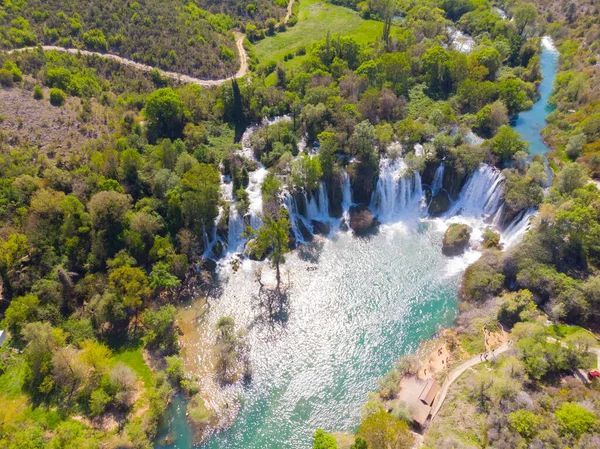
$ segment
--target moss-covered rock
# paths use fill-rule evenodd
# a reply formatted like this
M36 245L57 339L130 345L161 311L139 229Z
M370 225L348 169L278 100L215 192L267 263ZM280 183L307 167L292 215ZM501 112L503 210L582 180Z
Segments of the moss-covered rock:
M483 236L483 247L487 249L488 248L494 248L501 249L500 237L501 238L500 234L488 228L484 231Z
M451 256L462 253L468 245L470 238L472 229L466 224L455 223L450 225L450 226L446 231L443 238L443 244L442 251L444 255Z

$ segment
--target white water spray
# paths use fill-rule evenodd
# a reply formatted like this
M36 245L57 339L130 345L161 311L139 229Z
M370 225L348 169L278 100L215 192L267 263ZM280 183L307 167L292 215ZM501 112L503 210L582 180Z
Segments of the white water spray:
M444 163L441 163L434 174L434 178L431 185L431 193L432 197L436 196L442 189L445 169Z
M487 219L494 216L500 208L503 198L503 187L504 177L499 170L486 164L481 164L478 168L469 178L462 190L458 200L453 204L447 214L449 216L461 215L469 217Z
M379 176L375 192L373 194L370 207L372 211L378 218L382 222L389 222L397 220L408 214L420 213L422 206L422 200L423 194L420 175L416 170L412 176L407 171L407 167L403 159L399 158L394 162L386 158L380 160L379 171Z

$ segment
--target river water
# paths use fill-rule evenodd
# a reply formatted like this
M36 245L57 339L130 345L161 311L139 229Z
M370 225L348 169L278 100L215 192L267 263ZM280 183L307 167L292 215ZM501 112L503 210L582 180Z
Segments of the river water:
M226 267L221 268L222 293L212 302L204 324L209 330L221 316L233 316L238 327L247 329L253 375L248 385L234 387L233 394L241 399L241 409L234 424L229 429L212 436L202 447L209 449L310 448L312 434L318 426L328 431L352 431L360 422L360 410L368 392L375 388L377 379L389 371L400 356L414 351L422 340L430 337L441 328L451 325L457 313L458 286L463 269L479 256L476 249L461 257L447 258L441 254L441 242L445 226L457 217L433 220L420 218L418 213L393 215L373 236L359 238L347 232L339 232L332 238L317 238L316 243L302 246L287 258L283 271L284 282L288 287L287 297L275 314L258 295L259 286L255 280L256 262L246 261L236 274ZM546 44L541 57L544 80L540 87L541 98L531 110L520 115L515 128L531 143L532 153L543 153L547 150L539 135L548 112L547 103L556 73L557 55ZM164 437L169 431L178 438L168 449L188 449L192 447L191 434L185 423L185 403L179 397L170 408L166 425L158 437ZM265 267L263 275L267 283L273 274ZM462 215L470 208L465 193ZM476 226L476 220L468 219L469 224ZM484 169L478 175L484 177Z

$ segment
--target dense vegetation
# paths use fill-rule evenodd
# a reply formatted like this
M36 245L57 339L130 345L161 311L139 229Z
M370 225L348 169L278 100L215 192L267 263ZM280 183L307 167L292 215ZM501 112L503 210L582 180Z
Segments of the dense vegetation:
M117 1L101 2L55 1L30 0L5 3L0 10L0 48L25 47L40 44L56 45L69 48L81 48L101 52L112 52L148 65L203 78L221 78L235 73L238 60L231 31L235 23L233 19L223 14L212 14L199 8L195 3L176 0L164 2L154 0L138 2Z

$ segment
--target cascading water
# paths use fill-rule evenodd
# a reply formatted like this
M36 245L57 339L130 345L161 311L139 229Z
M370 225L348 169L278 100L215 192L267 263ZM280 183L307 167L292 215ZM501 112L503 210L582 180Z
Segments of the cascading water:
M517 216L501 234L501 242L505 249L510 247L521 240L525 234L531 227L533 217L538 213L534 207L521 212Z
M376 215L381 222L388 222L396 220L405 215L420 211L422 207L422 200L423 194L420 174L415 171L411 177L407 172L407 166L402 158L392 161L386 157L380 160L379 171L379 176L375 192L373 194L370 207L372 212Z
M258 287L253 268L260 267L273 278L263 262L250 262L235 274L221 279L219 299L211 302L198 329L202 337L186 348L209 374L198 377L204 381L214 374L212 368L215 323L223 316L231 316L239 329L247 329L253 370L252 381L238 390L244 404L232 427L224 432L216 433L202 446L207 449L232 449L274 447L301 449L311 445L315 428L353 430L360 421L360 409L377 379L389 371L393 360L417 347L421 339L428 338L442 327L454 323L459 273L478 257L479 250L469 248L465 257L448 258L442 255L438 245L451 219L448 215L443 218L427 219L427 226L410 229L390 226L368 239L356 239L346 234L327 240L314 258L295 253L289 255L286 266L288 284L285 321L267 321L257 306ZM174 403L180 411L160 432L156 448L165 449L164 443L176 435L177 441L168 445L166 449L188 449L194 445L192 434L184 435L179 430L187 427L188 418L185 405ZM558 56L553 56L543 47L541 58L549 96L555 76ZM472 178L460 196L463 209L475 195L471 188L476 181ZM503 238L508 246L509 235L518 235L517 229L530 221L522 219L505 230ZM537 135L530 116L522 113L523 129ZM487 195L496 196L498 192L489 183L480 181L480 189ZM462 216L453 219L463 222L474 222L483 230L487 225L483 220ZM284 195L283 203L296 212L291 196ZM544 100L539 115L542 120L548 114L543 112ZM498 206L495 218L503 212ZM479 203L491 203L488 197Z
M349 174L344 170L342 173L341 181L342 197L342 221L349 225L350 212L350 208L353 204L352 199L352 194Z
M306 226L305 222L303 218L298 212L295 197L287 190L282 193L282 204L287 210L290 221L290 225L295 239L297 243L305 243L304 237L300 229L300 225Z
M313 220L324 222L329 222L331 219L329 211L329 202L327 194L327 190L324 182L320 181L316 195L312 195L309 199L308 194L304 193L304 197L306 209L306 218L312 221Z
M432 197L433 197L439 193L442 189L445 169L444 163L441 163L439 167L436 170L431 186L431 193Z
M266 168L262 167L250 173L249 178L249 183L246 192L248 193L250 225L254 230L258 230L262 226L263 222L261 218L263 206L261 186L268 173Z
M245 241L242 235L244 231L243 217L238 213L237 206L233 193L233 183L228 179L222 176L221 189L221 195L224 200L230 203L228 223L227 248L227 252L231 253L243 251L243 246Z
M452 216L459 215L476 218L482 218L486 219L495 215L500 208L503 198L503 187L504 177L501 172L493 167L486 164L481 164L478 168L469 178L462 190L458 200L452 205L447 215Z

